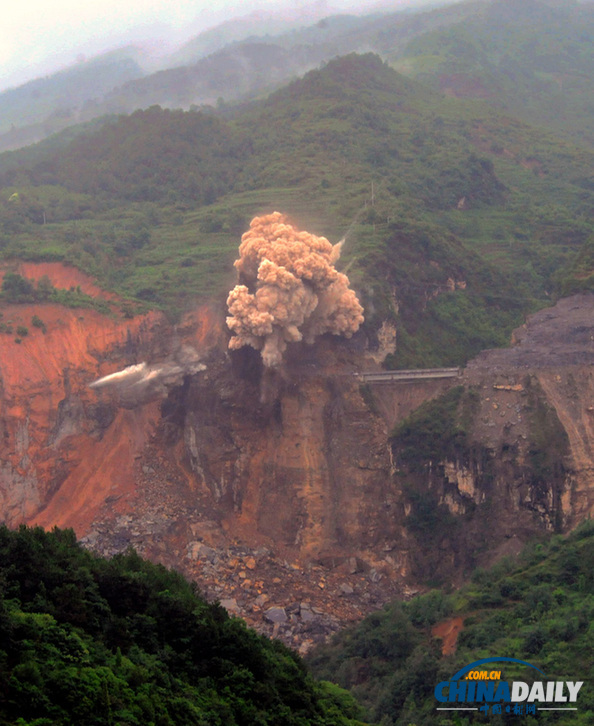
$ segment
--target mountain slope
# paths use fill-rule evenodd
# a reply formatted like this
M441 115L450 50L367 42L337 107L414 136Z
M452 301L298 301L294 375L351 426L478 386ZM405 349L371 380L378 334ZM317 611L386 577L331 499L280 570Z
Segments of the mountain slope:
M348 695L314 682L295 655L279 643L258 636L237 619L230 619L220 604L208 604L182 576L147 562L132 551L108 561L92 556L78 545L72 531L54 530L50 535L39 529L11 532L0 527L0 631L2 635L0 666L0 721L6 725L30 723L99 724L111 723L146 724L268 724L322 725L356 724L357 705Z
M461 668L482 658L506 656L531 663L540 668L548 680L571 680L584 682L573 712L538 711L538 723L589 724L594 714L594 702L589 684L592 674L590 623L594 606L592 572L593 530L588 523L567 538L556 537L545 543L534 543L517 558L505 560L491 570L477 570L468 585L453 593L434 591L405 603L395 602L365 619L358 627L345 631L310 656L310 664L318 677L326 677L351 689L367 705L369 717L387 726L414 723L422 726L438 723L484 723L484 714L466 712L456 720L438 715L434 688L439 682L448 681ZM537 680L531 672L510 664L500 664L504 680ZM506 724L505 712L499 717L489 708L489 723Z
M144 64L140 52L128 49L91 61L85 65L2 94L5 101L5 133L0 122L0 149L10 149L40 140L60 128L110 113L127 113L156 104L173 108L233 103L246 98L261 97L308 69L350 52L376 52L404 74L413 76L451 96L479 98L534 123L545 124L579 143L594 144L590 102L594 72L592 66L592 9L590 3L555 3L548 0L480 0L429 9L418 8L413 12L379 12L362 16L336 15L311 23L305 17L287 23L298 26L281 33L283 25L257 17L252 24L242 19L201 35L164 62L166 66L156 73L142 72L137 63ZM77 84L79 77L90 80L65 98L64 80ZM102 64L104 72L99 79L92 72ZM107 62L110 58L119 62L110 67Z
M102 55L50 76L32 81L17 88L0 92L0 134L2 151L35 143L64 128L99 115L84 107L123 83L142 76L144 72L135 57L136 53L132 47Z
M262 96L328 58L328 54L320 49L305 47L287 49L278 44L255 39L226 47L191 65L161 71L139 80L132 80L107 93L94 109L94 113L127 113L156 104L172 108L188 108L192 106L216 106L221 102L229 103L255 96Z
M565 301L538 319L561 321L547 338L549 353L526 360L518 349L494 351L464 372L463 384L486 392L472 425L486 437L474 446L451 447L407 458L423 468L417 479L400 464L400 446L387 444L387 431L424 400L437 396L453 379L377 392L352 373L368 368L460 364L487 345L506 344L512 327L532 308L548 304L559 264L584 251L574 274L588 267L592 155L533 127L470 102L445 98L369 55L341 57L269 97L222 116L153 108L107 122L57 149L46 146L9 156L0 193L1 244L7 273L1 289L4 410L4 508L11 521L71 525L101 552L117 552L133 540L147 555L204 576L212 593L268 631L304 647L410 584L434 575L460 577L489 554L475 547L488 533L498 555L514 531L522 541L536 531L571 527L592 511L592 418L585 402L591 398L591 302ZM338 240L347 232L341 261L365 307L366 325L351 341L323 337L316 346L295 345L283 373L263 372L258 355L248 348L228 356L225 298L235 279L233 264L239 240L254 214L282 209L301 227ZM208 367L144 402L88 388L97 377L146 360L163 360L190 344ZM51 261L69 261L99 276L101 284L130 298L105 316L44 305ZM56 266L63 276L60 300L80 304L76 275ZM163 307L170 317L138 315L149 307ZM494 515L503 518L508 528L492 535ZM550 354L562 352L561 370L553 369ZM468 444L454 419L455 443ZM431 408L416 430L438 418ZM582 346L577 360L567 362L576 341ZM548 412L553 407L570 443ZM210 300L197 310L197 297Z
M594 88L594 9L590 3L549 3L538 0L500 0L483 7L460 23L421 34L409 44L402 54L388 53L396 66L447 94L462 97L481 98L531 122L546 125L580 143L594 146L591 99Z
M4 169L0 211L6 242L5 255L69 260L124 293L177 310L198 294L225 293L239 236L254 213L279 209L292 215L297 222L338 240L350 226L344 259L367 307L367 331L371 341L384 320L398 323L401 343L392 364L459 363L485 347L502 344L523 313L547 302L557 269L574 255L593 231L587 215L594 197L588 187L593 157L536 129L467 102L446 98L388 68L376 55L351 55L334 61L273 94L269 99L240 108L224 119L200 113L151 109L105 123L100 130L86 132L58 151L40 147L36 153L12 154ZM113 254L121 260L116 270L106 260Z

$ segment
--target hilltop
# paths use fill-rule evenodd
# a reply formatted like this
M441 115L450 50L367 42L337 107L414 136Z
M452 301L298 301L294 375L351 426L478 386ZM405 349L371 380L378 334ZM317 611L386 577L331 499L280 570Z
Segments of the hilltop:
M408 44L403 53L386 52L388 58L399 68L446 94L461 98L480 98L490 105L536 124L546 126L566 137L592 148L594 141L589 100L594 89L594 63L592 49L594 25L594 8L591 3L566 2L560 3L535 0L499 0L479 6L461 22L420 34Z
M594 17L590 2L541 0L478 0L428 8L419 7L397 12L385 10L363 15L332 15L307 21L306 17L280 18L258 14L232 20L189 40L182 48L156 63L137 47L124 48L89 60L61 72L0 94L0 150L15 149L41 140L56 131L110 114L128 113L155 105L172 108L223 108L250 99L261 98L321 63L352 52L375 52L401 72L454 97L480 99L487 104L548 128L578 143L593 145L588 98L592 90L592 28Z
M501 345L526 312L547 304L564 277L559 268L571 264L590 235L592 154L529 125L470 102L448 98L394 71L376 55L350 55L333 61L258 102L251 103L224 117L198 111L172 111L156 107L117 118L0 158L0 220L4 259L65 260L96 276L105 288L177 315L202 296L223 296L232 282L232 260L241 234L254 214L278 209L289 214L297 225L338 240L348 231L344 261L367 309L366 332L373 346L375 333L385 320L400 327L400 347L389 365L459 363L486 347Z

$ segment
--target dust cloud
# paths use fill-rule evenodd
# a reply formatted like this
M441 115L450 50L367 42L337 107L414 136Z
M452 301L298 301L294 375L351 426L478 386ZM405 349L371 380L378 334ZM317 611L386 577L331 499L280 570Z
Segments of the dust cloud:
M342 241L333 246L327 239L293 227L281 213L275 213L254 218L239 247L240 258L234 263L239 273L239 284L230 291L227 301L228 311L227 324L233 335L229 343L231 350L250 345L260 352L265 366L271 368L280 367L288 343L303 341L310 343L326 332L351 338L363 321L363 310L354 291L350 289L348 277L334 268L340 256Z
M90 388L97 390L105 388L113 388L119 393L122 403L127 406L141 405L152 398L162 396L171 387L180 385L186 375L193 375L207 368L200 360L199 353L189 346L183 346L167 360L159 363L149 364L145 362L128 366L124 369L100 378L89 384Z

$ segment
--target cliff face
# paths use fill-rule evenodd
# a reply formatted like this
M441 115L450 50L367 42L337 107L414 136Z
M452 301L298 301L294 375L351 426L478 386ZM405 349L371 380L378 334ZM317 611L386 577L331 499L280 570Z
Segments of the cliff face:
M142 553L195 576L207 593L260 628L304 649L344 623L355 620L397 594L406 594L429 579L463 577L472 567L518 549L535 532L572 527L592 512L594 429L591 363L593 297L581 296L534 316L508 351L487 351L468 366L461 380L364 387L352 373L374 365L357 339L348 343L329 336L314 346L294 346L285 369L274 374L263 371L258 356L247 349L228 355L223 316L207 306L186 317L174 332L157 314L133 319L53 306L4 308L4 320L28 322L35 313L45 321L46 333L33 327L20 344L0 334L0 422L3 447L0 456L0 511L2 520L73 527L89 546L109 554L133 545ZM390 430L419 406L460 383L471 405L465 409L465 445L448 446L417 462L406 461ZM207 369L184 377L165 394L123 405L115 390L92 391L87 384L100 376L144 360L163 360L180 341L199 353Z
M107 473L106 457L114 458L120 452L120 461L113 467L122 473L120 482L128 482L125 472L131 451L126 443L146 435L147 428L129 420L132 415L147 423L148 412L131 413L119 410L116 400L100 399L88 389L88 384L101 375L133 362L153 348L155 333L163 324L158 315L150 314L126 321L115 309L112 318L88 309L71 309L56 305L2 305L2 321L15 331L19 326L27 329L27 335L0 333L0 519L11 525L28 519L48 504L56 510L58 500L74 481L78 482L79 496L68 497L67 509L85 509L81 517L86 524L91 521L95 502L100 500L112 486L111 477L97 474L100 468ZM64 281L59 277L60 265L27 265L27 274L31 279L51 272L52 282L61 286L85 283L88 291L93 291L93 284L79 272L64 267ZM65 518L65 511L55 512L47 523L58 524ZM44 328L31 323L36 316Z
M126 514L115 518L110 505L105 505L85 541L107 553L130 542L150 556L179 567L196 577L209 594L253 623L300 646L377 607L406 584L407 558L401 542L406 536L400 514L399 492L394 489L386 427L380 416L371 413L351 372L358 355L331 340L294 355L290 366L281 373L264 373L258 357L245 350L231 356L216 347L205 360L207 369L171 393L162 405L160 422L137 464L136 497Z
M411 569L413 576L439 581L464 578L476 565L487 565L504 555L516 553L528 538L539 532L568 531L593 513L594 395L592 365L594 358L594 296L582 295L560 301L556 306L533 315L515 334L512 348L482 352L463 372L460 399L449 427L460 432L455 443L445 437L435 443L430 455L420 456L417 462L406 461L405 437L395 436L392 453L399 471L397 478L406 493L409 531L415 539L416 556Z

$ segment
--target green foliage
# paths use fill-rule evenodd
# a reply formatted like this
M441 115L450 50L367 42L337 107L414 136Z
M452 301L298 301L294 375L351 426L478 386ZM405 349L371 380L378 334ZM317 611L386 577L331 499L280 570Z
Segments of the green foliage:
M556 277L556 281L562 295L569 295L581 292L594 292L594 237L590 237L585 243L578 253L559 273Z
M478 401L476 391L467 390L462 386L456 386L438 398L424 403L406 419L396 427L392 434L392 445L398 452L398 459L413 470L424 469L429 462L436 462L446 459L455 459L467 451L469 445L468 436Z
M407 73L435 87L439 87L461 97L477 97L496 107L505 107L521 117L540 125L545 124L561 133L592 145L594 141L589 104L586 100L592 93L594 78L592 47L592 31L594 27L594 14L589 3L531 2L494 2L482 6L469 4L465 18L453 23L436 23L437 28L419 32L404 50L396 53L387 51L397 67L406 68Z
M46 332L46 326L42 319L38 316L39 315L34 314L31 319L31 322L32 326L39 329L44 333Z
M586 683L578 696L578 712L565 713L541 712L538 721L547 724L587 724L594 718L594 697L587 686L594 675L594 666L590 655L592 644L591 618L594 613L594 528L589 520L567 537L554 536L545 543L534 543L514 560L504 560L490 570L477 571L469 584L452 594L434 591L405 603L395 602L368 617L359 625L341 632L327 645L318 647L307 659L317 677L330 679L348 689L366 706L369 719L390 726L430 726L437 724L433 689L438 682L448 679L464 665L488 656L505 656L531 662L553 679L582 680ZM441 653L441 641L432 635L433 626L453 616L462 618L464 625L459 637L455 654L446 656ZM484 723L483 716L464 716L463 724ZM513 668L503 668L505 678L513 678ZM489 723L505 723L494 718Z
M142 75L142 71L136 62L120 51L115 51L90 60L77 63L69 68L48 77L39 78L23 85L3 92L2 97L2 109L0 113L0 132L6 133L11 127L37 124L47 134L72 122L73 109L92 97L101 97L115 86Z
M370 411L374 414L379 415L379 410L378 403L375 396L371 386L368 384L361 384L359 387L360 394L364 402Z
M24 302L32 302L35 298L35 292L33 284L28 280L20 275L12 272L7 272L4 276L1 291L2 296L6 301L19 303Z
M535 477L539 480L544 481L558 480L560 483L565 477L565 462L569 454L569 441L567 433L560 421L555 410L547 403L545 395L536 379L530 377L527 382L527 389L529 394L530 444L528 452L530 459L530 465Z
M412 566L418 579L433 586L444 584L447 576L440 554L443 540L454 536L459 543L456 549L456 566L469 572L475 565L477 554L490 546L489 528L497 525L492 486L496 473L496 453L473 438L480 401L477 390L456 386L437 398L426 402L392 431L391 444L398 485L404 496L407 507L407 528L415 540L415 557ZM568 477L569 439L554 409L548 404L537 380L527 376L523 383L525 392L525 421L528 427L526 453L521 462L521 480L530 490L530 501L535 510L548 511L554 531L560 531L562 526L562 499ZM483 494L481 500L466 495L455 484L449 467L467 477ZM497 598L494 594L488 602L495 603ZM505 456L506 446L501 453Z
M590 183L593 155L531 127L474 104L442 96L393 70L375 55L350 55L335 59L261 101L217 114L163 110L158 107L115 118L35 148L0 156L0 255L6 259L64 260L97 277L101 284L125 297L165 309L173 318L202 295L222 299L235 280L233 264L241 234L253 215L278 209L289 214L298 225L337 241L349 230L342 261L365 307L365 329L371 339L386 318L397 324L398 348L386 365L404 367L463 363L483 348L505 344L526 313L545 305L564 265L568 265L594 231L591 213L594 203L594 188Z
M95 133L91 144L86 136L76 138L63 150L49 161L28 172L34 185L51 180L52 184L96 200L95 209L103 198L121 202L127 201L162 202L173 199L178 203L210 203L229 189L233 181L233 171L244 155L244 142L229 126L213 116L200 113L164 110L156 106L115 122L106 124ZM6 183L11 184L18 178L15 172L6 172Z
M315 683L298 657L279 642L261 638L217 604L208 604L181 575L144 561L132 551L104 561L79 547L71 530L51 532L21 527L16 533L0 527L0 721L4 724L100 724L228 726L235 724L358 725L358 705L338 687Z
M40 278L36 285L31 281L16 273L7 272L4 277L0 294L0 298L9 303L53 302L72 308L92 308L104 313L109 313L110 309L107 302L82 292L79 287L73 287L68 290L54 287L49 278L45 275ZM41 329L45 332L44 322L35 314L32 319L32 325ZM19 326L16 331L22 338L28 334L28 329L24 326ZM2 332L11 332L7 328Z

